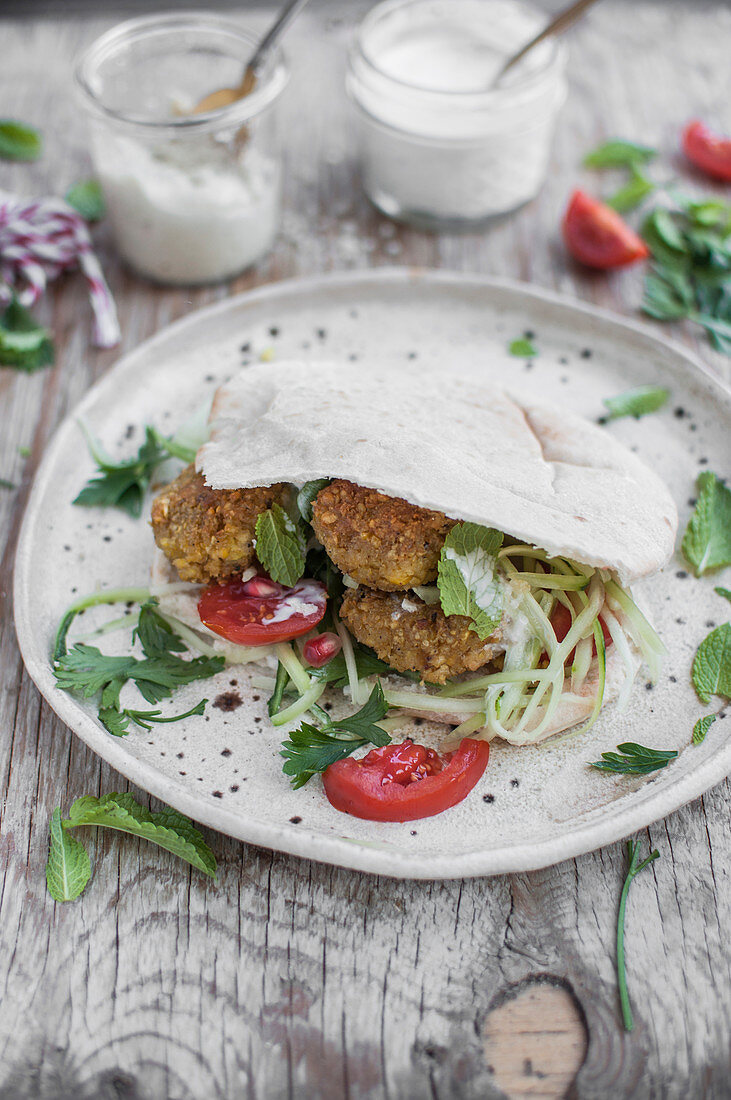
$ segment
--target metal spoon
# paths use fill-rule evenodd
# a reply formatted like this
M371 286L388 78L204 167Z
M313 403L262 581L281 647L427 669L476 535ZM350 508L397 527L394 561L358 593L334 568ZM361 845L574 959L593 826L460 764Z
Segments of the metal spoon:
M191 113L196 114L214 111L227 106L251 93L255 87L258 75L273 48L290 23L305 6L309 0L288 0L275 21L259 44L253 55L246 65L241 82L237 87L217 89L200 100Z
M521 60L538 44L553 35L560 34L574 24L598 0L579 0L562 11L538 34L507 60L493 79L490 85L491 88L497 86L509 70Z

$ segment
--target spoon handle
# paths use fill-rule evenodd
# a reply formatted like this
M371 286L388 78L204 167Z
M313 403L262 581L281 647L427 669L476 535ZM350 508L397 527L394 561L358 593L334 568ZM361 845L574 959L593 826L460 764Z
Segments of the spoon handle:
M247 72L251 71L255 75L266 59L270 51L289 24L306 5L309 0L290 0L284 6L275 21L261 41L247 65Z
M537 35L527 43L503 65L493 82L493 86L499 83L503 76L531 50L538 44L551 35L562 33L581 17L598 0L578 0L562 11Z

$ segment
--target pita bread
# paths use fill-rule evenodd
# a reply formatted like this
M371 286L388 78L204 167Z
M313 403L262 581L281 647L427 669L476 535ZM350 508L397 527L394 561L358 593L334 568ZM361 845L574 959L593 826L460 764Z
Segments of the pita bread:
M289 361L247 367L218 390L213 406L211 439L198 452L197 466L211 487L232 489L287 481L298 485L322 477L340 477L456 518L494 527L556 555L563 555L591 566L612 569L624 584L656 571L671 557L677 528L677 510L661 479L606 431L564 409L497 389L472 368L425 371L412 365L389 371L329 363Z

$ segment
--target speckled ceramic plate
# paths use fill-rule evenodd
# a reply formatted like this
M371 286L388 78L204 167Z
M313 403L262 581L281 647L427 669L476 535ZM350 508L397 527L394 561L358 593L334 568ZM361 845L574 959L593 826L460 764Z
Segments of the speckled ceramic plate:
M607 427L664 476L677 502L684 530L698 472L706 467L728 475L731 395L697 363L644 328L539 290L472 276L389 270L275 284L218 304L176 323L120 361L88 394L59 429L39 470L20 537L15 584L17 633L28 671L58 714L91 748L135 783L197 820L245 841L344 866L400 877L449 878L538 868L619 839L701 794L731 771L730 717L715 722L702 746L691 746L692 724L704 713L688 681L694 649L713 625L728 617L728 604L713 591L724 577L693 579L679 557L644 587L644 595L669 651L662 680L650 690L640 677L626 713L607 712L589 733L558 744L523 749L495 743L487 771L467 801L435 818L404 824L372 824L337 813L327 803L318 780L294 792L282 774L278 752L282 734L267 723L265 691L251 690L241 669L229 669L212 682L179 691L174 708L182 710L205 694L213 701L205 716L114 739L97 723L94 707L57 690L47 657L58 619L75 595L100 587L147 583L152 541L149 526L114 511L73 508L70 503L92 471L77 424L81 415L114 454L127 454L140 443L140 426L149 421L171 432L239 365L271 347L278 357L321 357L398 364L409 358L458 367L466 358L483 364L485 373L595 419L602 411L601 398L640 384L663 384L673 392L667 408L640 421L622 420ZM671 765L648 779L611 776L586 766L600 753L627 739L681 752ZM530 329L540 352L531 363L509 356L507 344ZM245 693L251 705L236 709L237 693ZM98 643L112 653L118 634Z

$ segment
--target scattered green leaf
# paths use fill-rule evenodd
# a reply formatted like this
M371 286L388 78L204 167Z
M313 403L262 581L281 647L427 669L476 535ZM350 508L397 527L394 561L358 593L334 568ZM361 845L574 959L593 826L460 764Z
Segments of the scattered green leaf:
M463 615L472 619L471 628L483 640L494 632L502 617L501 586L496 570L497 554L504 538L501 532L472 523L461 523L455 525L448 534L441 552L438 568L438 584L442 609L446 615Z
M603 399L603 403L608 411L608 419L615 419L628 416L639 418L659 409L665 405L670 395L668 390L660 387L652 386L642 386L622 393L613 397Z
M731 601L731 590L721 586L717 586L714 590L719 595Z
M319 712L324 726L320 729L304 721L300 728L290 732L288 739L283 742L281 754L284 759L283 773L291 777L292 786L296 789L304 785L315 774L324 772L332 763L345 758L361 747L371 744L381 747L391 743L391 738L377 723L387 716L388 708L380 684L376 683L365 705L355 714L339 720L330 720L324 712Z
M647 162L657 156L657 150L651 147L620 139L613 139L604 143L584 157L583 165L590 168L607 168L628 167Z
M711 471L704 471L697 478L698 498L681 543L682 552L698 577L706 571L731 564L731 489Z
M655 189L655 183L638 168L634 161L630 166L630 180L605 201L608 205L621 214L627 213L640 205Z
M13 490L17 487L14 483L4 478L0 478L0 488L9 490Z
M531 339L525 338L517 338L510 343L508 349L510 354L517 357L528 358L534 358L538 353Z
M50 846L46 869L46 881L49 894L56 902L65 902L73 900L81 894L88 882L91 875L91 866L88 854L82 843L65 831L62 825L59 807L53 810L50 826Z
M298 492L296 500L297 509L303 521L307 524L311 524L313 503L319 492L329 484L330 479L324 478L307 482Z
M272 580L289 587L293 586L303 575L305 568L305 549L303 540L294 523L281 506L274 502L271 508L259 515L256 522L256 553L259 560Z
M65 199L86 221L93 222L100 220L105 215L105 204L100 184L95 178L74 184L66 193Z
M634 878L647 866L653 861L659 858L659 852L655 848L643 862L639 862L641 842L635 839L627 840L627 849L629 864L627 873L621 893L618 916L617 931L617 966L619 995L624 1027L628 1031L632 1031L634 1025L627 985L624 942L625 913L629 889Z
M692 744L697 745L703 742L710 727L716 720L716 714L710 714L699 719L694 725L692 735Z
M665 767L678 756L678 752L674 750L657 750L640 745L636 743L626 742L617 746L618 752L603 752L600 761L591 762L589 766L606 771L621 774L647 774Z
M0 159L23 161L34 161L40 157L42 150L42 140L39 132L33 128L16 120L2 119L0 123Z
M697 694L702 703L708 704L713 694L731 700L731 623L725 623L712 631L703 641L698 649L693 662L691 677Z
M0 365L8 366L29 373L52 364L54 360L54 350L48 331L37 324L28 310L14 298L0 317Z

